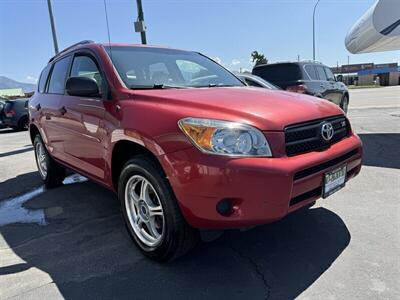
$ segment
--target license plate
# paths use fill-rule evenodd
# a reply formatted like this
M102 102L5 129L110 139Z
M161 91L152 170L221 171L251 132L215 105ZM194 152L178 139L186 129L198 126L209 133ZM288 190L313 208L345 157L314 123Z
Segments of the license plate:
M346 165L342 166L324 174L323 196L323 198L325 198L331 195L339 190L345 186L346 178L346 169L347 171Z

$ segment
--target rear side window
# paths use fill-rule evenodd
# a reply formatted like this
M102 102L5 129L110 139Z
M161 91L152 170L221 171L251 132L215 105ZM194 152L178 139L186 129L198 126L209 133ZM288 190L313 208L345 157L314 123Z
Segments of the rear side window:
M319 79L320 80L326 81L327 79L327 77L323 67L321 66L315 66Z
M66 77L69 65L70 57L65 57L55 63L50 78L48 91L49 93L58 94L64 94Z
M268 81L274 83L278 82L295 81L301 79L301 73L298 64L275 64L273 65L268 65L256 68L253 70L253 74L257 75Z
M335 78L332 72L329 68L326 67L324 68L327 76L328 81L329 80L333 80L334 82Z
M306 64L305 69L307 73L310 77L311 80L318 80L318 79L315 68L313 65L307 65Z
M45 92L46 84L50 69L50 65L49 65L44 68L40 76L38 87L38 91L41 93L43 93Z

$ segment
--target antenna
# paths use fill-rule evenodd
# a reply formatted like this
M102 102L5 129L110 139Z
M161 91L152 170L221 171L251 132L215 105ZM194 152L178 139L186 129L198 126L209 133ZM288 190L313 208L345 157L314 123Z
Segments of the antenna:
M103 0L105 12L106 23L107 29L108 40L109 44L110 52L111 61L112 61L112 57L111 42L109 26L108 16L106 0Z
M107 30L108 40L110 52L110 57L113 69L114 67L115 69L112 53L111 41L110 34L109 25L108 16L106 0L103 0L105 12L105 16L106 20ZM109 95L111 98L111 94L109 90ZM114 81L115 80L113 78L112 81ZM112 83L115 84L114 82ZM113 75L112 77L114 77Z

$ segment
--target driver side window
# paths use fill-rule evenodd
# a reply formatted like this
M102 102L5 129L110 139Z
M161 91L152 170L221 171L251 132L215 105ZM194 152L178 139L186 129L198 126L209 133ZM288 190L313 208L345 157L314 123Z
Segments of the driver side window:
M74 58L71 70L70 77L84 77L92 79L97 83L99 89L99 93L102 94L103 88L103 82L101 74L96 64L90 57L86 56L76 56Z

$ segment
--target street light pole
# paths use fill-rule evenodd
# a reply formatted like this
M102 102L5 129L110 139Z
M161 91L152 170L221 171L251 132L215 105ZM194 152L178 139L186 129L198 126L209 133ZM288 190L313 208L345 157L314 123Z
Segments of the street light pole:
M144 25L144 16L143 12L142 1L141 0L137 0L138 18L138 22L142 23L141 24L141 29L140 34L141 32L141 38L142 44L147 44L146 35L145 29L146 29Z
M52 33L54 48L55 54L58 54L59 52L58 44L57 39L55 25L52 9L51 0L47 0L48 7L50 20Z
M316 8L320 0L317 0L317 1L314 6L313 15L313 59L315 62L315 14Z

